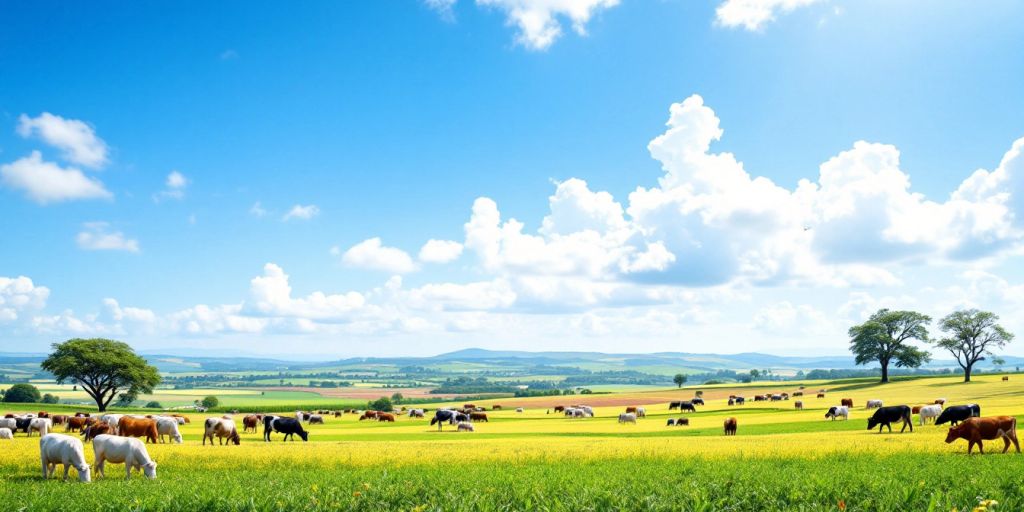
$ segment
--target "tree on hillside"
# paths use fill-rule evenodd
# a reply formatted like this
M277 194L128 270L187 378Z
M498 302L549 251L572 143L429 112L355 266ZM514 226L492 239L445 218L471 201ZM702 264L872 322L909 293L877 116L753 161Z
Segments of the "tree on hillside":
M750 377L752 381L757 380L760 374L760 371L756 369L752 369L749 373L750 373Z
M950 352L964 371L964 382L970 382L973 368L977 362L985 360L986 355L993 356L992 350L1005 347L1015 336L998 324L999 317L993 313L974 309L968 309L954 312L941 319L939 327L948 336L935 342L936 346Z
M678 388L682 388L681 387L687 380L687 378L685 374L679 373L680 374L676 374L673 378L673 382L676 383Z
M877 362L881 365L881 383L888 383L888 372L890 364L894 361L897 367L908 367L915 368L930 360L930 354L907 344L912 340L928 342L927 325L932 321L929 316L911 311L891 311L887 309L880 309L868 319L865 323L851 327L849 331L851 352L855 355L855 363L859 365Z
M209 409L219 406L219 400L215 395L210 395L203 398L201 402L202 407Z
M3 402L14 403L34 403L41 401L41 395L38 389L34 386L26 383L12 385L6 392L3 397Z
M104 412L113 400L121 393L151 393L153 389L161 380L158 370L137 354L125 343L108 339L97 338L93 339L73 339L53 345L54 351L40 366L54 375L59 383L72 381L82 386L83 390L95 401L100 412Z

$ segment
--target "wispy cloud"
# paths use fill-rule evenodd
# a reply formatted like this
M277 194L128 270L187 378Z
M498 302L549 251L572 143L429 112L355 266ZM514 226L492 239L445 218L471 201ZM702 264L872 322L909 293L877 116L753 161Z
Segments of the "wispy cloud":
M83 225L83 230L77 234L76 240L79 247L84 250L103 250L124 251L136 253L140 251L138 241L127 237L121 231L112 231L108 222L90 222Z
M283 221L296 220L309 220L319 215L320 211L319 207L315 205L305 205L295 204L282 218Z

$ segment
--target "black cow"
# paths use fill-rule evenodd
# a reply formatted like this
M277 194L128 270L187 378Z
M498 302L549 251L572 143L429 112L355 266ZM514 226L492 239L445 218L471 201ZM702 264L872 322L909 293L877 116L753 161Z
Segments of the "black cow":
M265 428L264 435L264 440L267 442L271 441L270 436L272 432L277 432L285 434L282 441L286 441L291 437L292 442L296 433L304 442L308 441L308 433L303 428L300 421L295 418L288 418L273 416L265 416L264 421Z
M703 399L698 397L696 397L691 400L691 404L698 405L705 405L705 403Z
M669 410L674 410L679 408L682 402L680 401L671 401L669 405Z
M949 422L954 426L973 416L980 417L980 406L976 404L971 404L967 405L961 405L951 406L943 410L934 425L940 425Z
M20 430L27 434L28 434L31 423L34 418L28 417L24 418L15 418L16 424L15 433Z
M692 402L685 401L680 403L680 411L688 411L695 412L695 408Z
M909 426L912 433L913 429L911 418L911 407L904 405L879 408L868 421L868 430L872 430L877 424L880 433L883 426L887 427L889 432L893 432L890 423L902 421L903 425L901 429L901 434Z
M744 405L745 403L745 398L743 397L736 397L735 399L735 403L738 405Z

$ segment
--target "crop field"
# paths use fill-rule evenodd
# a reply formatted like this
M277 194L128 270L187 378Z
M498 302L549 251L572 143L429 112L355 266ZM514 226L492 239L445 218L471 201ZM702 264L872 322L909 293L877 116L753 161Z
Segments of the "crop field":
M361 421L354 415L326 419L326 424L309 426L310 442L263 442L261 432L243 434L240 446L201 446L201 414L183 429L185 443L146 445L159 465L157 480L147 481L137 474L126 482L122 465L108 465L107 476L88 485L40 478L37 437L0 441L0 499L27 510L75 508L93 510L338 510L608 510L971 510L985 502L989 510L1024 510L1024 457L1012 452L1001 455L1002 441L986 442L986 455L966 456L966 442L944 443L946 428L915 423L913 433L866 431L867 399L883 399L887 405L928 403L943 397L951 404L979 402L983 415L1024 415L1024 376L1013 375L1005 382L997 375L985 375L966 385L954 377L909 379L881 385L859 380L805 383L807 396L779 402L750 402L744 406L726 406L725 395L796 391L795 383L701 388L708 403L695 413L669 412L667 401L693 397L694 388L626 391L604 395L476 401L481 406L503 405L500 411L488 411L489 422L476 422L474 433L458 433L449 425L440 432L426 420L401 417L393 424ZM552 406L577 402L595 405L596 418L567 419L551 411ZM856 402L849 421L826 421L822 414L842 397ZM646 406L648 415L635 425L619 425L616 417L625 404ZM722 436L722 421L731 415L739 420L738 436ZM667 418L689 417L689 427L667 427ZM825 399L813 397L818 388L828 389ZM805 410L794 410L795 399L804 401ZM86 446L86 458L93 461L91 446Z

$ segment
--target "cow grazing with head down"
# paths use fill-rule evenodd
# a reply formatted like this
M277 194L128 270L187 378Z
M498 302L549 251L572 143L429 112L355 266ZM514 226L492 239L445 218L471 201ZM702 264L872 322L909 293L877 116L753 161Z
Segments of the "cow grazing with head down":
M841 401L841 405L846 407L853 408L854 407L852 398L842 398Z
M408 412L408 416L411 418L423 418L425 417L425 413L423 409L410 409Z
M85 459L84 447L81 441L74 437L61 434L49 434L40 438L40 456L44 480L50 478L56 470L56 464L64 465L64 480L67 479L70 468L76 468L80 482L90 482L90 468Z
M882 407L876 410L870 419L869 417L867 430L871 430L876 426L878 426L880 434L883 426L888 428L889 432L892 432L891 422L902 422L901 434L908 426L913 433L913 427L911 419L911 407L904 405L896 406Z
M557 406L555 406L553 410L557 413L560 412L564 412L565 408L565 406L561 405Z
M474 432L475 428L472 423L466 422L458 422L457 425L457 432Z
M693 405L705 405L703 398L697 397L694 398L689 401Z
M684 402L680 402L680 406L679 407L680 411L687 411L694 412L696 411L695 407L693 403L689 401L682 401Z
M637 418L645 418L646 416L646 409L643 407L637 407L636 410L636 414Z
M204 446L208 437L212 447L215 436L218 440L219 444L223 445L226 438L230 444L240 445L240 438L233 420L224 418L206 418L204 425L204 434L202 443Z
M436 424L438 425L438 430L441 431L445 422L453 425L457 423L456 416L461 414L452 410L437 410L434 416L431 420L430 425L432 426Z
M1012 441L1018 454L1022 452L1016 434L1016 418L1011 416L999 416L983 418L968 418L959 425L950 428L947 435L946 443L951 443L958 439L968 440L968 454L972 453L973 445L978 444L979 452L983 454L983 440L994 440L1000 438L1004 440L1003 454L1007 452Z
M482 412L474 412L469 415L471 421L473 422L477 421L488 422L488 417L486 413Z
M113 434L114 430L110 424L100 421L95 421L97 422L87 425L82 431L83 439L85 442L89 442L98 435L107 434Z
M256 433L258 429L259 419L256 415L250 415L246 415L243 419L243 432L247 432L251 429L253 433Z
M315 424L324 424L324 420L322 415L320 414L314 414L312 415L311 415L308 421L310 425Z
M871 399L866 402L866 409L874 409L882 407L884 405L883 400L877 399Z
M825 418L830 419L834 421L837 417L842 416L845 420L849 420L849 408L845 406L832 406L825 414Z
M376 419L379 413L376 411L366 411L360 416L359 421L361 421L369 419Z
M378 422L395 422L395 417L393 414L387 413L378 413L377 418Z
M635 413L621 413L618 418L618 423L622 424L629 423L636 424L637 420L637 417Z
M941 425L948 422L955 426L960 422L967 420L968 418L980 416L980 407L976 404L969 404L967 405L961 405L951 406L942 411L935 422L935 425Z
M117 435L128 437L145 437L147 442L154 443L158 443L158 430L156 420L143 418L135 418L127 416L122 416L118 422L117 431Z
M268 415L264 417L264 439L266 443L271 441L270 436L272 432L284 433L283 441L287 441L290 437L293 442L296 434L304 441L308 441L308 434L303 428L300 421L294 418L287 418Z
M735 436L737 431L737 421L735 417L729 417L724 420L723 427L724 431L724 435L729 436Z
M96 470L97 476L105 476L104 469L106 461L114 463L123 463L126 467L127 478L131 478L132 469L141 469L147 479L155 479L157 463L151 459L143 443L137 439L108 435L99 435L93 441L96 460Z
M1009 380L1009 376L1003 376L1001 380L1003 381L1007 381Z
M825 393L817 393L816 398L821 399L821 398L825 398Z
M674 410L679 408L681 403L683 402L679 401L671 401L669 404L669 411Z
M728 407L729 406L733 406L735 403L735 399L733 398L729 398L727 402Z

